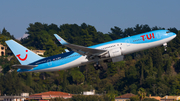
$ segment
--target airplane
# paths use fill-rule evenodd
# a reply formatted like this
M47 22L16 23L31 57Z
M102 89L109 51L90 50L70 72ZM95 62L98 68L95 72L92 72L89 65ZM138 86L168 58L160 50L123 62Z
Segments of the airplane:
M165 47L165 51L166 51L167 43L176 37L176 34L167 30L154 30L156 31L152 31L132 36L128 36L128 37L115 40L95 45L87 47L82 46L69 43L62 38L56 34L54 34L54 35L60 43L68 48L72 49L72 51L66 50L65 49L66 52L64 53L48 57L42 57L36 54L30 50L23 46L13 40L10 40L6 41L6 43L14 54L20 63L12 66L18 68L17 72L39 72L54 71L63 70L88 64L93 63L94 63L95 70L102 69L102 67L99 62L103 61L106 62L110 61L115 62L122 61L124 57L124 55L132 53L151 48L156 47L162 45Z

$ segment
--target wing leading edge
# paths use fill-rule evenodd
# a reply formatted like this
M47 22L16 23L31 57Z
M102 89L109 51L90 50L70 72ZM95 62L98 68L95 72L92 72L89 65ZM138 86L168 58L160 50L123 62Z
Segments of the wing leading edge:
M59 36L56 34L54 34L54 35L61 44L66 46L66 47L70 48L74 51L82 55L95 56L102 54L108 51L106 50L98 49L90 48L78 45L71 44L67 42Z

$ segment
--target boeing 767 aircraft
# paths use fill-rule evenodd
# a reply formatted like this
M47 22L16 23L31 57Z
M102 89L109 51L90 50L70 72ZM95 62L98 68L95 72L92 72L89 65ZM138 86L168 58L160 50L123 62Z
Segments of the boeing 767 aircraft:
M72 51L67 51L66 49L66 53L56 55L49 57L42 57L36 54L13 40L10 40L6 41L6 43L12 51L18 60L21 64L22 65L12 65L15 67L20 68L16 71L19 72L36 72L53 71L69 69L70 68L88 64L93 63L94 63L95 70L96 69L100 69L102 68L99 63L99 61L109 61L115 62L122 61L124 56L124 55L143 50L151 48L162 45L164 45L166 49L167 43L176 37L176 34L167 30L154 30L156 31L152 31L120 39L116 40L87 47L71 44L67 42L59 36L56 34L54 34L58 41L63 45L67 47L72 49Z

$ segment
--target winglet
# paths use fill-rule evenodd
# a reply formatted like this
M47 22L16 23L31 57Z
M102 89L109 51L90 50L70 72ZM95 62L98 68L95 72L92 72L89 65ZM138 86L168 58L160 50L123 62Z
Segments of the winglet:
M66 42L63 38L62 39L59 35L55 34L54 35L59 42L63 45L66 45L70 43Z

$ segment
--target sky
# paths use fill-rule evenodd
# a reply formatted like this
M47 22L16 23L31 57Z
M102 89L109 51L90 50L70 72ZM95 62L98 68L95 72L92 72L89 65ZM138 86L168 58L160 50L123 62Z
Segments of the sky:
M105 33L111 32L110 29L116 26L122 29L128 28L130 27L134 27L138 24L146 24L152 27L156 26L166 28L166 29L171 28L176 28L180 31L180 0L0 0L0 32L4 28L13 35L17 38L21 37L26 33L30 23L40 22L46 24L55 24L59 26L65 24L76 24L80 25L83 23L94 26L98 31Z

